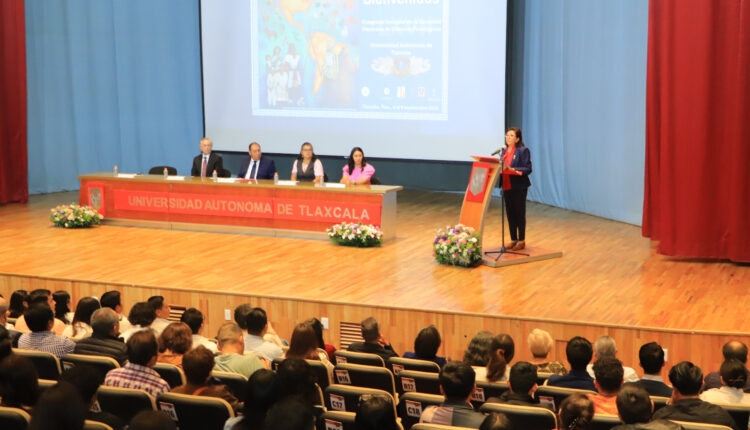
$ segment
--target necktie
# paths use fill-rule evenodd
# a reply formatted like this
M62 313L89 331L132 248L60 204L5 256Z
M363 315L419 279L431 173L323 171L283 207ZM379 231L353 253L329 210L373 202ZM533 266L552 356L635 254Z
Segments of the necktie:
M207 157L204 156L201 170L201 177L204 178L206 177L207 163Z
M255 179L256 175L256 169L257 163L256 161L252 161L252 165L253 164L251 169L250 176L251 179Z

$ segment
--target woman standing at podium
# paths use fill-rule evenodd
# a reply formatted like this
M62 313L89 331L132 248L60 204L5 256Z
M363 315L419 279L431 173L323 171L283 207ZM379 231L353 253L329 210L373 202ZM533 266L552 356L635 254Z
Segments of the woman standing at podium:
M302 144L300 154L294 162L291 174L291 180L294 181L319 183L323 180L324 172L322 163L314 153L312 144L306 142Z
M532 173L532 166L529 149L523 143L521 128L511 127L506 130L505 139L505 146L500 153L500 157L509 168L502 172L501 182L510 232L511 242L505 249L510 250L521 250L525 248L526 205L527 190L531 184L528 176Z

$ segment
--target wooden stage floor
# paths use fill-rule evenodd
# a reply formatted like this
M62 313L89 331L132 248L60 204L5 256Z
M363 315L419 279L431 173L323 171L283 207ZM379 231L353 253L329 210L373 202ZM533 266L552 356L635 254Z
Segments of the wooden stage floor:
M750 267L731 263L673 259L658 255L649 240L641 237L639 227L535 203L529 203L527 243L564 252L563 258L509 267L464 269L437 265L432 259L431 245L436 228L457 222L462 196L454 194L406 191L398 195L398 236L380 248L358 249L335 246L325 241L108 226L85 230L65 230L52 227L48 220L49 209L57 204L77 201L77 191L31 196L29 204L0 205L0 273L177 288L183 288L431 310L438 310L646 327L727 332L749 332L744 318L750 305ZM500 243L500 207L495 199L485 231L485 244L490 247Z

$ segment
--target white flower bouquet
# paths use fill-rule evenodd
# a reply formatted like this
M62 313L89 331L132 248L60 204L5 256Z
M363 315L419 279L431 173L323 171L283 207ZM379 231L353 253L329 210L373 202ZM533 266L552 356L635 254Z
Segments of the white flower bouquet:
M74 203L69 205L60 205L51 209L50 221L57 226L65 228L85 228L90 227L95 224L99 225L104 217L95 209L90 206L81 206Z
M383 234L379 227L371 225L364 225L361 223L342 223L334 225L326 230L331 241L339 245L361 247L366 247L381 246L383 239Z
M471 227L465 226L461 224L457 224L456 226L438 230L433 243L433 251L436 261L441 264L453 265L465 267L473 267L478 265L482 259L482 252L481 241L477 232Z

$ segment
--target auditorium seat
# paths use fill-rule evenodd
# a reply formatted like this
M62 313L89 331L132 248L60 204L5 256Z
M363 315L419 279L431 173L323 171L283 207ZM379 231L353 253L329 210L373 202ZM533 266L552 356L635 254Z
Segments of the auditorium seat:
M169 166L155 166L151 168L150 168L148 173L153 174L162 175L163 173L164 168L166 167L169 175L178 175L177 170L175 167Z
M360 396L365 395L381 396L388 398L394 406L394 413L396 412L395 401L393 396L389 393L381 390L363 387L343 385L339 384L333 384L326 388L324 397L325 399L325 405L327 409L332 410L355 412L357 411Z
M551 398L554 402L554 407L556 411L558 410L560 405L565 398L572 394L578 393L590 396L596 395L597 393L593 391L568 388L544 385L545 386L539 386L535 394L536 398L546 397Z
M552 373L548 373L538 372L537 377L537 384L540 386L545 384L547 380L550 376L555 375Z
M129 422L135 415L143 410L156 410L156 403L152 396L143 390L116 387L100 386L97 392L97 400L102 411L106 411L115 415L125 422Z
M440 388L439 373L407 370L402 370L396 377L396 387L399 394L406 392L417 392L429 394L441 394Z
M47 389L57 384L58 381L55 380L41 379L42 378L38 379L38 384L40 392L40 395Z
M331 384L328 368L321 361L317 360L306 360L310 365L315 376L317 384L319 385L323 391L327 386Z
M669 397L651 396L650 397L654 405L654 412L660 409L665 406L666 406L670 399Z
M157 372L170 386L170 388L174 388L181 385L185 384L185 376L182 370L177 366L172 364L164 363L157 363L153 366L153 370Z
M66 370L77 365L88 365L97 368L105 376L109 371L120 367L119 363L113 357L91 355L75 354L69 354L60 358L62 367Z
M180 430L221 430L226 420L235 416L232 408L229 403L219 397L197 396L173 393L163 393L158 398L157 402L160 410L166 413L176 421Z
M388 359L388 365L387 367L393 371L394 375L398 375L399 372L403 370L409 370L439 373L441 368L435 362L424 360L412 359L400 357L392 357Z
M239 401L244 402L245 398L245 389L248 379L248 378L243 375L238 373L217 371L212 371L212 376L217 379L223 384L227 386L227 388Z
M441 395L428 394L413 392L407 392L399 396L399 403L397 409L402 424L405 430L409 430L414 424L418 423L422 413L428 406L439 405L444 402L444 397Z
M543 407L528 406L494 403L484 403L479 410L485 413L502 413L508 416L512 422L518 423L519 428L538 430L551 430L557 428L557 419L555 413Z
M375 354L346 351L338 350L334 352L335 362L334 364L357 364L373 366L385 367L384 360L379 356Z
M355 424L356 413L352 412L338 411L325 411L316 421L316 430L328 430L332 429L343 430L358 430L358 428Z
M609 430L614 427L622 424L618 415L598 413L594 415L592 422L592 430Z
M383 367L379 367L355 364L337 364L334 369L335 383L378 389L385 391L396 397L396 393L393 375L389 370Z
M43 379L58 380L62 372L60 362L56 356L52 353L33 350L17 349L13 349L14 353L24 356L31 360L37 371L38 377Z
M494 397L498 398L505 392L509 390L507 382L503 381L496 382L478 381L476 384L476 389L470 400L475 409L479 407L489 399Z
M737 404L714 403L728 412L731 415L735 422L743 428L745 428L745 424L749 422L750 418L750 406L747 405Z
M101 422L90 420L85 420L83 430L114 430L110 426Z
M447 426L443 425L423 423L419 423L410 428L413 430L466 430L466 428L464 427Z
M678 424L682 426L684 430L732 430L732 428L727 426L711 424L682 421L670 420L673 422Z
M0 407L0 429L5 430L26 430L30 421L30 416L26 411L16 408Z

